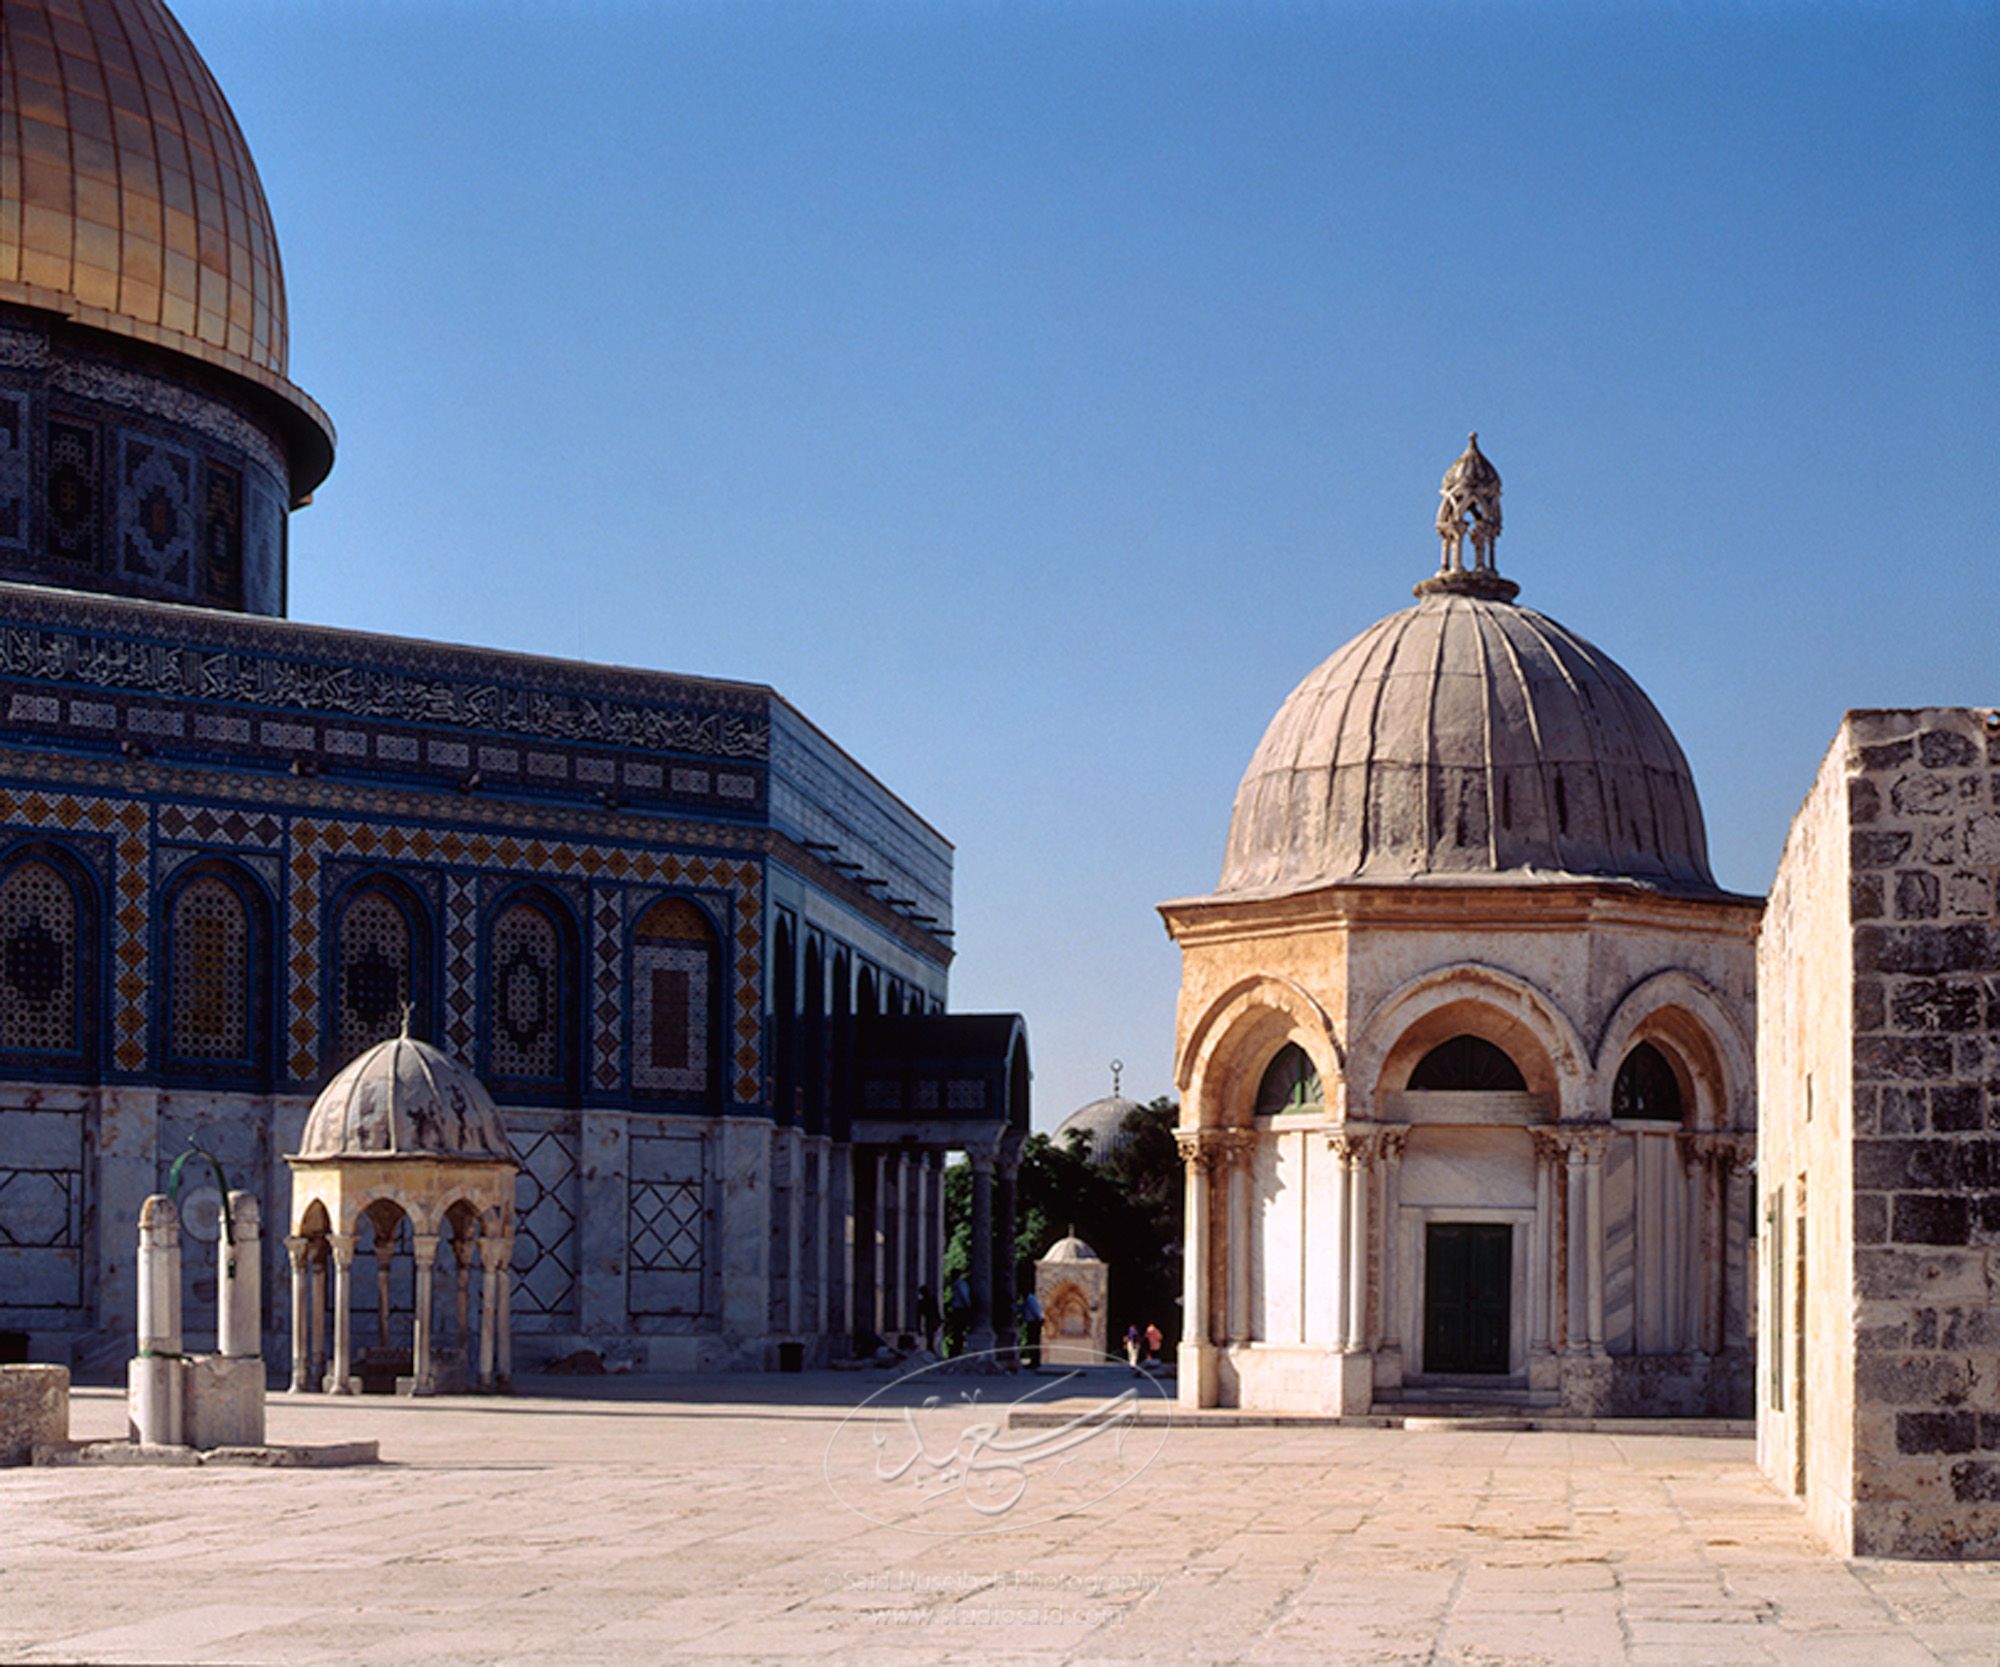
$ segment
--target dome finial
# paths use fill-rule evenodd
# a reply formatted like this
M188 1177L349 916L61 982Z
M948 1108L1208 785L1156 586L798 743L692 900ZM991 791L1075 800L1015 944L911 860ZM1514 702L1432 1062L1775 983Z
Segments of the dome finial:
M1109 1063L1113 1078L1112 1087L1112 1097L1118 1097L1120 1093L1120 1085L1124 1064L1122 1059L1115 1058Z
M1439 572L1414 588L1419 596L1442 593L1469 595L1509 602L1518 594L1518 585L1499 576L1494 564L1494 545L1501 530L1501 480L1497 470L1479 449L1477 430L1469 433L1467 448L1443 476L1436 527L1442 543ZM1465 545L1471 544L1472 564L1465 564Z

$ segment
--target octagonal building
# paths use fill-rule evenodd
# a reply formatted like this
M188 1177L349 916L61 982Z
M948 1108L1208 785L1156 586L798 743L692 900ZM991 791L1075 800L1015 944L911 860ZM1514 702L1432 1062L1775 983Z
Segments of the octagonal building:
M1417 604L1366 629L1306 677L1273 718L1238 788L1219 887L1161 908L1184 959L1176 1045L1190 1224L1179 1391L1187 1404L1355 1413L1383 1404L1442 1402L1560 1406L1579 1413L1748 1411L1741 1171L1753 1126L1754 938L1761 903L1714 884L1694 780L1669 727L1641 688L1598 647L1516 600L1520 588L1496 570L1501 480L1474 437L1443 479L1440 570L1416 586Z
M225 94L163 0L8 0L0 10L0 1355L114 1370L130 1349L135 1214L192 1140L280 1217L307 1108L346 1065L405 1026L491 1090L519 1169L508 1224L514 1349L522 1371L583 1349L652 1369L759 1368L832 1357L914 1325L918 1286L941 1287L943 1160L958 1149L980 1164L990 1237L1011 1246L1011 1171L1027 1128L1026 1035L1015 1016L948 1015L953 849L943 835L766 683L593 664L320 627L287 619L288 520L329 476L333 425L291 378L286 290L272 210ZM353 1298L364 1344L371 1313L407 1312L424 1211L388 1202L309 1261L317 1282L345 1255L374 1259ZM212 1246L184 1259L189 1325L213 1306ZM974 1294L978 1325L1007 1330L1012 1287ZM282 1289L283 1244L271 1239L265 1288ZM283 1313L270 1315L269 1356L284 1354Z

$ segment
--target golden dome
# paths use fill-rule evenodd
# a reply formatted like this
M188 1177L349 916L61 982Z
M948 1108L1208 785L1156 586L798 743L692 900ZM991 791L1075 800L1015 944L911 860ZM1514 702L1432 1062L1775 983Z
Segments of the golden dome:
M7 0L0 8L0 299L57 313L75 322L196 358L264 389L289 440L295 497L311 491L332 464L332 429L323 412L287 379L287 314L279 252L268 206L246 143L216 81L162 0Z

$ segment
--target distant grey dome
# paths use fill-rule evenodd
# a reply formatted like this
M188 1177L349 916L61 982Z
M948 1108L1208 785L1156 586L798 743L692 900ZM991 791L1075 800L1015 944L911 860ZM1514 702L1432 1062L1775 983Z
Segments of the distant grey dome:
M1057 1241L1040 1259L1043 1263L1069 1263L1101 1260L1087 1243L1072 1234Z
M1376 624L1333 655L1299 685L1272 721L1238 789L1219 891L1281 896L1339 882L1612 877L1679 890L1714 891L1699 803L1689 768L1667 724L1634 680L1597 648L1538 612L1502 600L1446 590Z
M470 1071L434 1046L400 1036L374 1045L344 1067L319 1095L307 1119L298 1156L303 1158L439 1156L462 1160L514 1161L514 1154L493 1099Z
M1139 1103L1121 1095L1113 1094L1086 1104L1069 1115L1056 1130L1052 1143L1059 1148L1066 1148L1068 1135L1075 1130L1090 1135L1089 1156L1099 1161L1130 1142L1130 1137L1123 1132L1123 1121L1130 1112L1144 1109Z

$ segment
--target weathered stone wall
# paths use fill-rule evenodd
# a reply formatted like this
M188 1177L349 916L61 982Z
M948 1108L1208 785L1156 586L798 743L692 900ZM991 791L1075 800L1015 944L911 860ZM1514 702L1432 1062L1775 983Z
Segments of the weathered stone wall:
M1804 1496L1814 1527L1843 1550L1852 1542L1854 1339L1850 1319L1853 1278L1851 1155L1852 973L1847 891L1849 814L1846 745L1837 738L1792 826L1760 931L1758 1011L1758 1377L1756 1401L1760 1465L1783 1489Z
M2000 1555L2000 908L2000 713L1954 709L1850 713L1789 841L1760 951L1761 1191L1766 1199L1805 1176L1804 1353L1806 1358L1804 1476L1785 1474L1795 1408L1762 1411L1766 1468L1805 1494L1811 1515L1841 1549L1863 1554L1940 1557ZM1831 1010L1832 992L1850 991L1846 1014Z

